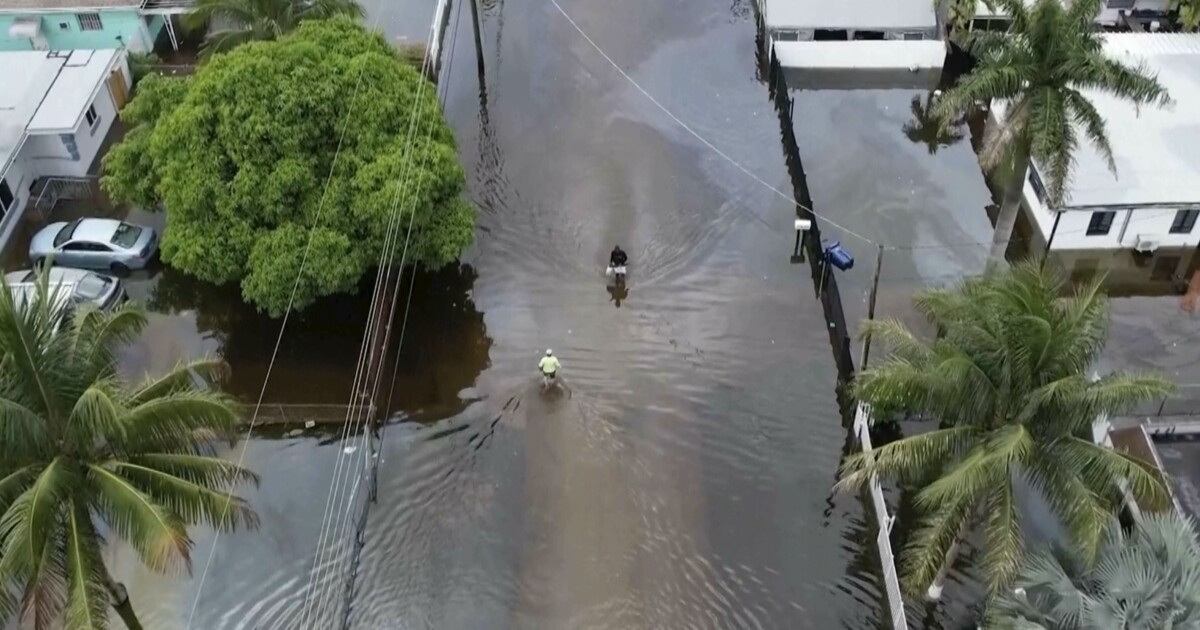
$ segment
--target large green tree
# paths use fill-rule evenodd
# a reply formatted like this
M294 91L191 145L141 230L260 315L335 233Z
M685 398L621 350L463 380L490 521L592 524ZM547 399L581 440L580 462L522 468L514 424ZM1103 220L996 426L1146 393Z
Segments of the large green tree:
M303 260L304 270L292 306L300 310L320 296L355 290L362 276L381 262L390 219L396 218L402 242L413 224L406 260L436 268L455 260L474 235L474 209L462 196L466 178L458 160L453 135L440 110L433 85L400 58L379 34L368 32L348 18L304 21L295 32L274 41L250 43L214 58L188 78L147 77L122 116L134 128L105 158L103 185L114 198L152 207L163 207L168 217L161 250L165 262L201 279L220 284L240 281L243 298L276 317L288 308ZM386 264L398 262L404 247L394 247Z
M326 19L337 16L364 17L364 10L356 0L197 0L192 9L184 18L184 25L192 29L209 28L201 52L202 56L228 51L243 43L273 40L295 30L301 21L311 19Z
M1128 534L1113 520L1098 556L1091 562L1065 550L1038 553L1028 559L1011 590L1006 590L990 609L987 627L999 630L1180 630L1200 628L1200 549L1192 523L1173 511L1163 514L1146 516Z
M114 352L140 332L147 321L138 309L128 305L110 313L59 308L66 300L42 284L35 297L16 303L5 282L0 288L0 586L0 626L18 615L23 627L86 629L109 628L109 607L114 606L129 628L140 628L124 588L110 576L100 555L107 535L123 539L153 571L191 570L189 526L203 524L224 530L258 524L254 514L244 500L228 494L239 482L257 480L251 472L216 457L215 441L229 436L238 417L229 398L200 384L214 382L224 369L221 363L204 361L183 365L161 377L137 383L128 382L117 373Z
M1003 261L1021 203L1023 186L1032 158L1038 165L1046 187L1046 206L1055 211L1067 201L1074 155L1084 137L1089 140L1106 160L1111 171L1117 173L1107 136L1105 122L1085 92L1096 91L1119 97L1134 106L1149 104L1167 105L1170 101L1167 92L1144 67L1133 67L1104 54L1102 37L1093 24L1103 0L1034 0L1028 7L1023 0L994 0L997 7L1012 17L1007 33L973 32L967 39L967 49L978 59L975 68L937 101L934 111L942 120L956 120L974 110L979 103L1002 102L1005 108L1002 122L988 129L980 159L984 168L1001 176L1002 203L994 234L991 256L992 263Z
M1013 581L1023 559L1022 526L1015 496L1016 484L1027 484L1061 520L1072 541L1091 558L1099 550L1105 525L1122 500L1121 485L1149 506L1164 505L1167 492L1158 474L1148 464L1092 442L1092 423L1102 414L1118 412L1139 401L1156 399L1170 391L1170 383L1150 375L1111 374L1094 380L1088 372L1107 338L1107 300L1097 279L1066 296L1060 274L1029 260L1010 268L1000 268L951 288L925 291L915 297L916 307L940 333L934 340L923 340L895 320L870 324L866 332L891 348L889 360L865 371L855 383L858 399L888 409L901 409L940 423L941 428L895 441L873 451L872 455L855 454L843 462L840 487L860 488L872 474L920 487L914 502L923 520L900 556L906 587L911 593L930 586L927 596L936 599L963 537L976 525L982 525L986 540L983 567L993 593Z

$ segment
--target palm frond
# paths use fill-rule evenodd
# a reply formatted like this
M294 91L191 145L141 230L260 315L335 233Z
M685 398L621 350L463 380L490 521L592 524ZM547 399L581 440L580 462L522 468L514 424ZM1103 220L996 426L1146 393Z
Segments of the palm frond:
M1117 168L1107 134L1105 121L1088 98L1075 90L1066 87L1064 91L1066 98L1066 106L1073 116L1074 122L1082 128L1093 146L1105 161L1112 175L1117 176Z
M98 544L98 536L93 527L87 506L77 501L72 501L67 512L66 531L66 572L69 577L69 588L66 600L66 624L68 628L103 630L109 627L108 616L109 597L105 581L105 574Z
M924 517L909 543L905 546L900 557L902 586L910 595L916 595L931 584L945 560L950 549L968 529L976 504L964 497L957 501L940 506L933 512Z
M1002 482L991 491L986 507L986 548L984 562L988 575L988 586L993 596L1017 577L1024 558L1024 544L1019 512L1017 507L1012 482Z
M211 358L202 358L178 364L167 374L148 380L141 384L129 398L127 404L133 406L178 392L194 390L199 386L212 387L227 379L229 375L229 365L222 360Z
M192 543L180 518L156 503L127 479L94 463L88 467L88 481L94 489L93 506L109 526L137 551L143 562L155 571L165 572L182 567L190 573L191 563L190 552Z
M151 497L154 501L182 519L185 524L192 525L203 523L221 531L228 531L240 527L256 528L258 523L256 514L243 499L150 467L127 462L109 462L110 467Z
M229 436L239 417L227 396L213 392L195 391L181 391L149 400L128 410L122 419L126 431L120 446L130 452L178 452L181 448L191 453L199 432L220 437Z
M867 453L856 453L846 458L841 467L840 479L835 487L840 491L858 489L864 486L872 474L885 479L896 479L904 481L914 481L928 474L930 469L966 450L977 436L978 430L970 426L945 429L903 438Z

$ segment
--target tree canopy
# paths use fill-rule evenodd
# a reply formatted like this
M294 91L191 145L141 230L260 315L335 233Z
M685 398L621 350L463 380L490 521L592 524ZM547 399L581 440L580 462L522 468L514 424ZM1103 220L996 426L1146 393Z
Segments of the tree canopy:
M1099 277L1066 297L1061 274L1028 260L1010 269L996 270L952 288L924 291L916 297L916 306L941 333L932 341L921 340L897 321L878 321L867 328L892 350L888 361L864 371L856 384L858 398L888 409L901 409L940 422L941 428L901 439L874 450L872 457L859 453L843 462L841 486L859 487L873 474L920 486L914 503L922 515L922 525L900 557L910 592L940 581L959 541L975 524L983 525L987 548L982 561L993 594L1013 580L1024 558L1023 533L1014 484L1028 484L1046 503L1087 558L1094 558L1101 544L1105 525L1123 500L1122 485L1145 506L1160 507L1167 503L1167 488L1151 464L1092 442L1091 427L1097 416L1119 412L1133 404L1163 396L1172 384L1152 375L1111 374L1095 379L1088 372L1106 341L1108 310Z
M1088 562L1066 549L1041 552L1029 558L1023 567L1013 589L1006 591L989 609L987 627L999 630L1087 630L1186 629L1200 628L1200 548L1191 521L1173 511L1162 514L1145 516L1128 534L1114 518L1108 527L1102 549L1095 562Z
M101 553L107 539L124 539L146 566L158 572L187 571L191 568L190 526L201 524L223 530L257 525L257 517L244 500L229 494L241 482L258 482L254 473L217 457L218 440L232 437L239 416L230 398L208 387L227 370L221 362L204 360L181 365L164 376L139 382L124 380L116 368L116 351L138 335L147 323L141 309L129 304L108 313L85 307L73 313L61 286L51 291L44 274L35 296L15 300L5 280L0 287L0 626L19 616L22 628L109 628L108 606L113 605L129 628L140 628L126 596L107 571Z
M435 268L452 262L474 237L474 209L462 195L466 178L458 161L453 136L437 103L434 86L400 58L378 33L370 33L348 18L303 21L293 33L270 42L254 42L214 57L187 78L146 77L122 116L132 127L125 140L105 157L103 186L115 199L166 210L167 225L160 248L165 262L203 280L220 284L239 281L244 299L276 317L286 311L302 261L306 261L292 308L302 309L320 296L355 290L360 277L380 262L390 217L397 211L402 241L413 221L407 261ZM390 263L399 261L403 247L397 247Z
M357 0L197 0L192 9L184 18L185 25L192 29L210 28L201 51L202 56L228 51L246 42L260 40L272 40L292 31L305 19L324 19L341 15L362 19L365 12Z

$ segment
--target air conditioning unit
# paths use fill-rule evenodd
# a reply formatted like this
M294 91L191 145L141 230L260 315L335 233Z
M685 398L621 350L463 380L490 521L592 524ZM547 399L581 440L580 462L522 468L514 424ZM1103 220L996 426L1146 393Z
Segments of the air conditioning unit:
M1157 250L1160 244L1158 240L1152 238L1146 235L1138 235L1134 250L1140 253L1151 253Z

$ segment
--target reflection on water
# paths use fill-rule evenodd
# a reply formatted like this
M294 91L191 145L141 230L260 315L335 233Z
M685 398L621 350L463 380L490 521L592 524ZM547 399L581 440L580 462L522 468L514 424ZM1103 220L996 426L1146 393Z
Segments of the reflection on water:
M473 385L478 374L487 366L490 343L482 317L470 297L477 273L469 266L449 266L436 272L419 271L411 288L413 304L398 361L394 351L402 322L398 317L385 373L397 375L388 408L414 413L428 406L457 400L458 392ZM369 274L356 294L327 297L289 319L264 398L268 402L345 404L349 401L375 274ZM241 300L237 286L214 286L169 268L161 272L146 301L150 311L189 318L198 334L216 345L216 352L231 365L233 377L228 386L232 393L248 403L257 400L278 338L281 321L261 314ZM407 273L399 295L407 297L412 274ZM157 345L152 337L146 345Z

